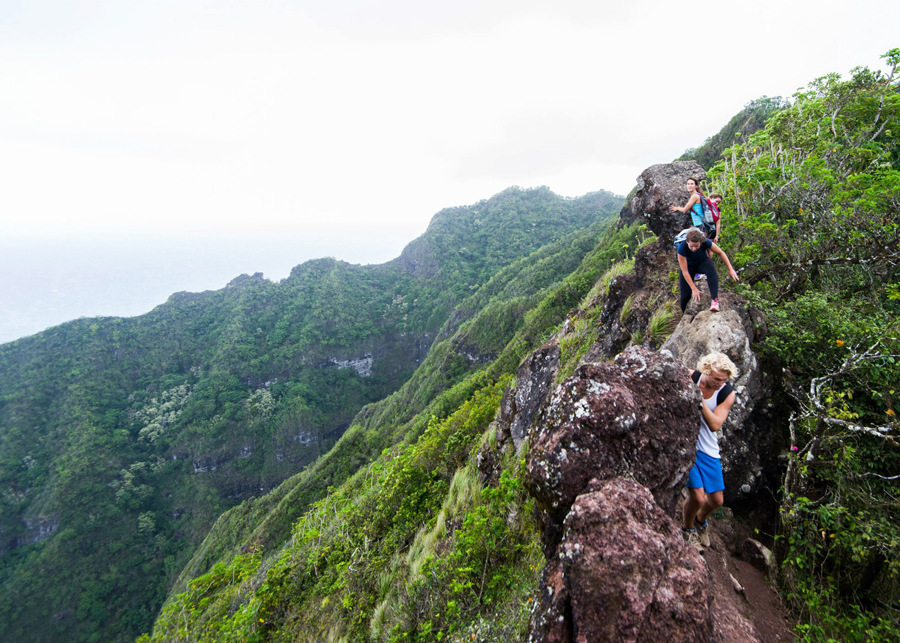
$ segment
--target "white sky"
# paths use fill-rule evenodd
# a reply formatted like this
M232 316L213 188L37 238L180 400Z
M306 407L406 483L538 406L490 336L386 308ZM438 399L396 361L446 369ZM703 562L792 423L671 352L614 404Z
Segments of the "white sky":
M861 65L883 69L879 56L900 43L900 1L720 2L455 1L439 3L418 0L246 1L3 0L0 6L0 233L8 240L54 236L77 241L81 238L278 240L316 248L350 261L386 261L424 230L433 213L444 207L475 202L512 185L547 185L559 194L574 196L602 188L626 194L643 167L670 160L715 132L748 101L763 95L788 95L815 77ZM716 100L702 95L715 86ZM347 252L334 250L343 238Z

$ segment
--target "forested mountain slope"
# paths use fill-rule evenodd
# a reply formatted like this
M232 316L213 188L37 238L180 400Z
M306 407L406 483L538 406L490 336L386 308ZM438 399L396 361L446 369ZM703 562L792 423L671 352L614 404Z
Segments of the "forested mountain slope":
M620 205L622 199L604 191L566 200L545 189L511 189L474 205L438 212L425 234L408 246L397 260L379 266L357 266L327 258L298 265L289 277L275 284L258 275L238 277L220 291L175 294L164 304L141 317L81 319L0 347L0 556L0 630L18 640L129 640L149 627L169 587L219 514L240 501L266 492L331 448L363 406L395 392L427 357L439 330L452 318L461 325L474 308L456 309L461 302L488 288L505 288L507 302L527 297L570 272ZM444 369L457 379L471 369L471 359L455 354L445 357ZM519 284L491 280L509 270L523 278ZM362 454L344 464L352 470L367 457ZM489 337L473 347L491 351ZM507 324L516 325L513 313L507 313Z

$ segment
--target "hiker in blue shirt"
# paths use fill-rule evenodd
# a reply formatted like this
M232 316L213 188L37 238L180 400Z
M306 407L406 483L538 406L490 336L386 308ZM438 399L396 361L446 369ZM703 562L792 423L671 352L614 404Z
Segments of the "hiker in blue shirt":
M690 213L693 227L702 229L704 224L704 215L701 202L701 198L702 194L699 187L699 182L694 176L687 179L686 186L690 196L685 206L681 207L675 206L670 206L670 211L679 211L683 213Z
M725 253L718 245L707 239L703 232L696 228L692 228L687 231L685 240L678 245L680 305L683 313L689 300L700 301L700 291L694 283L693 275L705 275L708 284L712 301L710 309L715 312L719 311L718 294L718 275L715 267L710 257L710 251L720 256L728 268L729 276L735 280L740 281Z
M717 194L718 201L713 201L713 197L707 199L703 194L700 188L700 181L693 177L689 177L686 183L686 187L690 195L684 207L670 206L670 211L677 211L690 214L691 226L699 229L710 239L716 242L719 230L717 205L721 200L721 196Z

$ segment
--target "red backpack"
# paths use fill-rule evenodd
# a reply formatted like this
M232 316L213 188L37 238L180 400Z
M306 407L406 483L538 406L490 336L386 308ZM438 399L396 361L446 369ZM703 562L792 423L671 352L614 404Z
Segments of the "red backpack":
M715 203L710 200L706 200L713 217L713 223L720 222L720 213Z

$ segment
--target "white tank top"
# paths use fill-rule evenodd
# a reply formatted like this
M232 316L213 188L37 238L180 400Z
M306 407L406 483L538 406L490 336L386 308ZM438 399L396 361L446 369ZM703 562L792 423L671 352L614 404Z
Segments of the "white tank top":
M701 413L701 426L699 431L696 449L714 458L720 459L720 452L718 442L718 432L711 431ZM703 403L712 411L714 412L718 405L718 393L728 384L727 382L717 390L709 399L703 399ZM700 386L699 377L697 383L698 389Z

